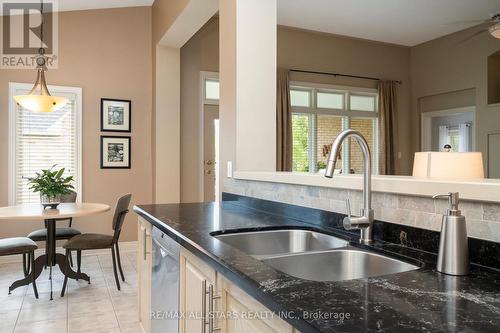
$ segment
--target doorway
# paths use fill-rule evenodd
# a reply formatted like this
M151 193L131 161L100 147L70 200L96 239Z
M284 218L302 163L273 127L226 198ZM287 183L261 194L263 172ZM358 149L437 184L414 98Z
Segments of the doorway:
M203 140L204 162L203 171L204 175L203 179L204 199L205 202L218 201L218 180L219 142L219 105L204 105L204 135Z
M445 145L451 145L451 151L458 152L466 152L475 151L475 107L462 108L443 110L422 113L421 131L422 135L421 139L422 151L443 151Z
M217 72L200 72L200 88L201 96L200 95L201 104L200 102L201 125L203 133L201 137L202 141L201 145L202 149L202 166L201 170L202 176L202 185L201 183L203 202L219 201L219 109L219 77Z

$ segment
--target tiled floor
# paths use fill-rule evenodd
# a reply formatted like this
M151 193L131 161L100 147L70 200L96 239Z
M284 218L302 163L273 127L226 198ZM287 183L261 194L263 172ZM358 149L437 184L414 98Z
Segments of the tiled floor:
M69 280L67 293L64 298L59 297L63 281L63 275L56 266L53 274L54 290L54 301L49 300L50 281L48 279L48 269L36 280L40 299L35 299L31 285L16 289L12 294L8 296L8 287L14 281L22 277L22 267L20 263L8 263L0 264L0 333L42 333L46 332L55 333L73 332L112 333L118 332L129 333L141 332L138 324L137 293L136 252L121 248L122 264L126 281L121 283L121 291L117 291L114 279L111 256L110 252L88 252L82 256L82 271L88 274L91 278L91 285L84 281Z

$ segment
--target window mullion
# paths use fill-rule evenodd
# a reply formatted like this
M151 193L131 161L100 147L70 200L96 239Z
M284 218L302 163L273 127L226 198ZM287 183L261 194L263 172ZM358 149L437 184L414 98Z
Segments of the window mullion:
M348 139L344 141L342 149L342 173L345 174L349 174L350 172L350 138L348 138ZM350 128L350 118L348 117L343 117L342 120L343 130Z
M308 151L309 163L309 172L316 172L317 153L317 115L315 114L310 114L309 117L310 122L309 123L309 147Z

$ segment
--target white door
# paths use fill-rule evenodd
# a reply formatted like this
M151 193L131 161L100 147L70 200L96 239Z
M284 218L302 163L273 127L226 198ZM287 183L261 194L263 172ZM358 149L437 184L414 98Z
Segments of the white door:
M219 109L219 105L204 105L204 112L204 156L203 171L204 177L203 181L204 195L204 201L206 202L217 201L216 194L218 192L217 188L218 154L218 129Z

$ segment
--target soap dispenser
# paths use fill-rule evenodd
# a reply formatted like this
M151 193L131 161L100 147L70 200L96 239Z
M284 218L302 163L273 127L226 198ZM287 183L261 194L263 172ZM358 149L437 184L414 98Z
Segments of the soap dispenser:
M432 196L435 198L447 197L449 201L449 207L445 216L443 216L440 239L437 267L437 271L451 275L467 275L469 271L469 263L468 242L465 217L461 215L461 212L458 207L459 203L459 192L450 193L446 194Z

